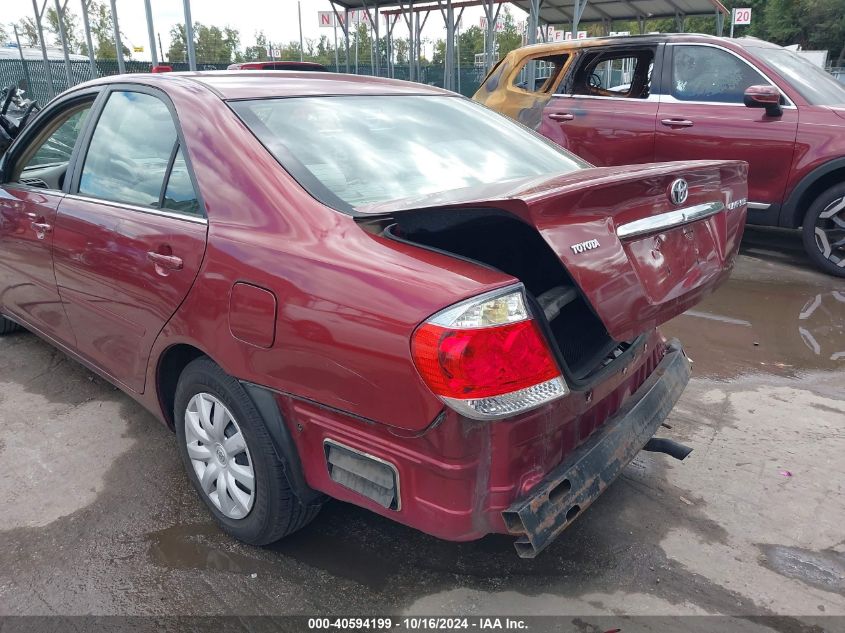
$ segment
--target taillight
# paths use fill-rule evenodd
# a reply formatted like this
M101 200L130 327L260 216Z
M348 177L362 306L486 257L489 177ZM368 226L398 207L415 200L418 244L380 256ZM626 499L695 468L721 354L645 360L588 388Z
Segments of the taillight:
M522 285L491 293L460 303L435 315L416 329L412 341L412 356L419 372L430 389L448 405L468 417L476 419L495 419L523 412L567 394L568 388L538 326L526 307Z

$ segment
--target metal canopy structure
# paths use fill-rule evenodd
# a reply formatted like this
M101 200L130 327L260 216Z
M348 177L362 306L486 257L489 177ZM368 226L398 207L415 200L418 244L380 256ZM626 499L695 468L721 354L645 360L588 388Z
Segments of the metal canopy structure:
M393 32L397 23L403 22L409 33L409 80L421 80L422 31L432 13L440 16L446 29L443 87L454 91L460 82L460 61L456 51L463 12L468 7L482 7L486 21L484 64L489 70L496 60L496 28L502 6L510 3L528 13L525 43L532 44L547 38L550 29L540 27L564 25L575 38L581 22L601 23L605 35L609 35L614 21L637 21L640 33L645 32L645 20L656 18L674 18L677 31L684 32L684 19L689 16L715 16L717 35L721 35L728 10L719 0L329 0L335 16L335 27L340 26L345 38L346 72L350 72L350 29L353 12L364 12L375 41L380 42L381 17L386 18L384 30L387 53L385 62L387 75L393 76ZM43 31L43 21L49 0L31 0L51 96L54 92ZM190 0L183 0L187 50L190 70L197 70ZM88 16L92 0L80 0L92 77L97 75ZM116 0L110 0L114 41L120 73L125 72ZM153 65L158 64L150 0L144 0L147 26ZM63 20L58 20L68 84L72 81L67 38ZM377 45L372 58L373 72L377 77L382 74L382 55ZM56 13L63 17L69 0L52 0ZM302 48L301 18L300 14L300 52ZM357 46L356 42L356 69L357 73Z
M563 24L572 22L576 9L581 8L580 22L604 22L610 20L635 20L641 18L673 18L678 14L686 16L712 16L718 12L728 16L729 11L719 0L589 0L582 2L575 0L544 0L540 3L539 18L541 22L549 24ZM531 0L511 0L512 4L530 13L532 4Z
M538 38L545 39L547 29L538 27L545 25L566 25L575 38L580 23L601 23L605 36L611 32L613 21L636 21L640 33L645 33L645 20L657 18L674 18L676 30L683 33L685 18L691 16L714 16L717 35L722 35L725 19L731 12L718 0L330 0L346 38L348 60L349 36L348 19L351 11L365 10L378 38L379 13L387 17L388 74L391 74L392 30L401 17L408 29L411 55L410 80L420 74L419 67L421 36L422 29L431 13L440 14L446 27L446 52L444 70L444 88L455 90L455 47L456 33L464 8L471 6L482 6L486 18L485 57L487 69L493 66L495 54L496 24L503 4L512 4L528 13L526 41L530 44L536 43ZM377 65L374 69L376 76L382 71Z

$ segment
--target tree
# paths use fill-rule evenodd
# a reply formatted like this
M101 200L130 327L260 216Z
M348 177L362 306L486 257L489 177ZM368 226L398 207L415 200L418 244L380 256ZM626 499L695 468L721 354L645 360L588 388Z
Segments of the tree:
M506 5L503 10L503 29L498 33L496 38L498 45L498 56L500 60L511 51L522 46L522 35L508 7Z
M117 59L116 50L114 40L114 32L112 15L110 10L104 2L99 2L92 0L88 6L89 21L95 53L95 56L99 59ZM131 57L131 51L124 45L122 49L124 57Z
M266 36L262 30L255 33L255 45L246 47L243 56L243 61L263 61L268 59L268 41Z
M167 57L170 63L182 62L187 61L187 51L185 27L183 23L172 26L170 30L170 46L168 50Z
M410 46L407 38L400 39L397 39L392 43L395 51L396 64L409 64L409 52Z
M240 42L238 31L227 27L207 26L197 21L194 25L194 43L197 62L227 63L232 62ZM170 63L187 61L187 42L184 24L176 24L170 29L171 42L167 56Z
M81 43L82 35L78 24L79 18L66 7L62 14L62 23L64 27L67 46L69 52L76 53L81 51ZM45 27L53 36L53 44L56 46L62 46L59 19L56 9L52 7L48 7L45 15L46 21Z
M23 17L17 24L17 29L19 37L20 37L22 46L34 47L39 45L39 40L37 26L33 17Z
M461 64L465 66L469 66L474 65L475 55L484 52L484 43L485 35L483 30L478 25L474 25L460 33L458 40L459 52Z

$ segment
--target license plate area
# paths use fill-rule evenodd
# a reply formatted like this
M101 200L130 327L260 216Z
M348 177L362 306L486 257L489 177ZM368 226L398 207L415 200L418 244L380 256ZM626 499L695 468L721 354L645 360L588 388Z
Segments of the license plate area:
M707 284L720 275L724 265L725 223L724 212L711 217L658 232L630 239L624 242L624 248L645 293L652 305L680 299Z

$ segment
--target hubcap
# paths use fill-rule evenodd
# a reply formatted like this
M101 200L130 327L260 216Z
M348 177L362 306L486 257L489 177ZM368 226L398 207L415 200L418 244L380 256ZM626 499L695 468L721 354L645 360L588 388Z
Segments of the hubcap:
M233 519L242 519L251 511L255 496L255 479L253 465L245 439L234 417L220 400L208 393L198 393L189 401L185 416L185 432L188 454L203 491L217 508L226 516Z
M815 227L816 243L823 256L837 266L845 268L845 197L832 201L819 215Z

